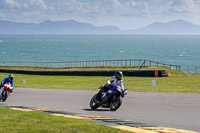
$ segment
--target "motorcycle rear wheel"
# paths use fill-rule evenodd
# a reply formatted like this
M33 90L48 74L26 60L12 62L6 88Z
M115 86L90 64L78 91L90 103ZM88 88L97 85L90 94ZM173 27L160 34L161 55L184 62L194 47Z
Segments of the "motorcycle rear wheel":
M96 100L97 94L95 94L90 101L90 105L91 109L96 109L100 106L97 102L97 98Z
M116 99L112 99L110 103L110 109L111 111L115 111L120 107L122 102L122 98L120 96Z

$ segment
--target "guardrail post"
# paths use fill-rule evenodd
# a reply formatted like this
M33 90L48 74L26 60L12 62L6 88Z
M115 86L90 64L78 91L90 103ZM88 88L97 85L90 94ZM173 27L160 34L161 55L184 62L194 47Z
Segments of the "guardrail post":
M189 74L189 66L187 66L187 70Z
M140 65L140 58L139 60L139 67Z
M196 68L196 72L194 73L197 73L197 65Z

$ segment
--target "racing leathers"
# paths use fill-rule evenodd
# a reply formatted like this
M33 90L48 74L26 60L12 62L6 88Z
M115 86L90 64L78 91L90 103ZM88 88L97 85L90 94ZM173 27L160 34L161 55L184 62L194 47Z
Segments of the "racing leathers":
M116 80L118 79L114 76L112 76L107 82L105 86L102 88L105 89L106 92L110 87L114 87L118 85L121 87L122 91L124 91L124 89L123 80ZM103 89L103 91L104 91L104 90Z
M103 87L97 94L97 98L99 101L100 97L100 94L101 96L102 92L106 92L110 89L118 85L121 87L122 91L124 91L124 89L123 80L116 80L118 79L114 76L112 76Z

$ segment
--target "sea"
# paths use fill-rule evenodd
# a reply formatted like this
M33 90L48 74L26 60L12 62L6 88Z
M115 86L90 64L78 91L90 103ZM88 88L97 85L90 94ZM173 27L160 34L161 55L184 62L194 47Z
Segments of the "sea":
M200 36L185 36L171 35L167 36L163 35L162 36L154 35L0 35L0 61L35 61L40 62L47 61L51 62L64 61L79 61L102 60L132 59L144 59L166 63L176 65L200 66Z

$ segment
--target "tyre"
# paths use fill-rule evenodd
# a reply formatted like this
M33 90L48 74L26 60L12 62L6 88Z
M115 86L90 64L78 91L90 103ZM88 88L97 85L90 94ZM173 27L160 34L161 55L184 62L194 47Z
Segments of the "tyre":
M4 91L2 95L2 100L3 102L6 101L7 97L8 96L6 91Z
M90 105L91 109L96 109L100 106L99 105L97 102L97 98L96 100L97 94L95 94L90 101Z
M117 110L121 105L122 101L122 99L120 95L117 99L112 99L110 103L110 110L113 111Z

